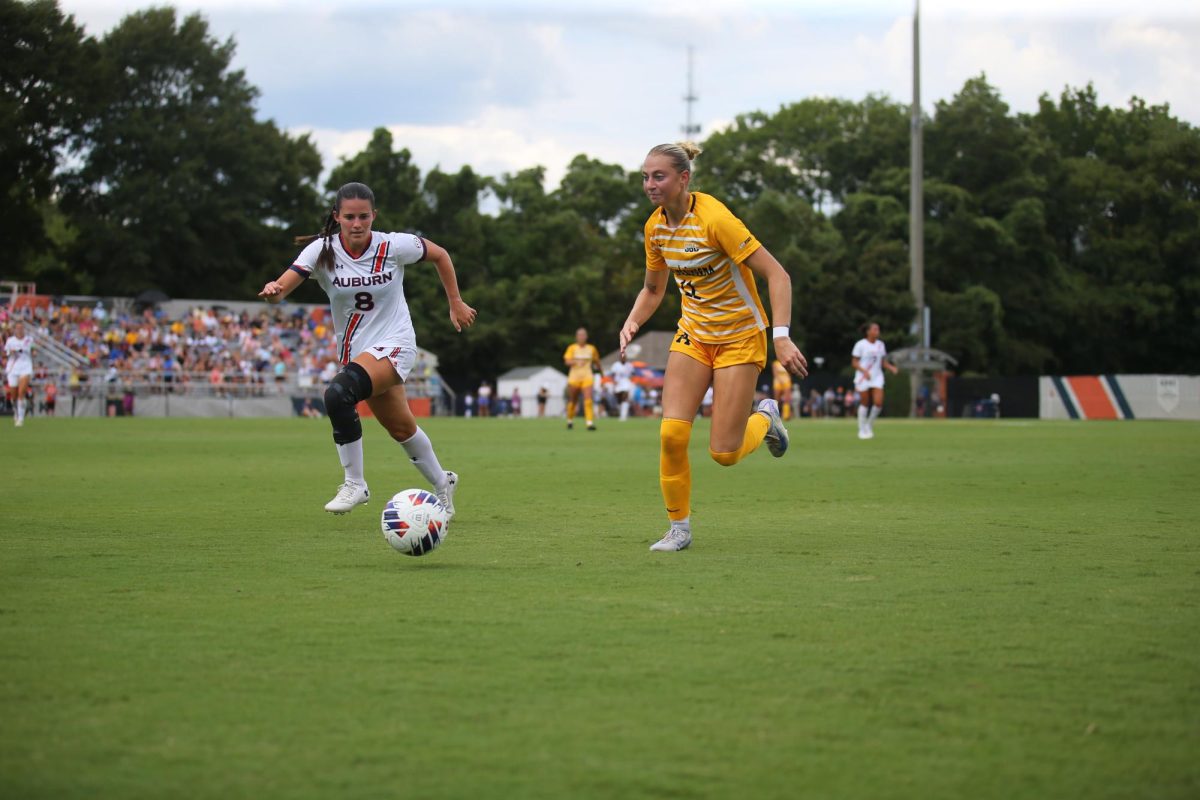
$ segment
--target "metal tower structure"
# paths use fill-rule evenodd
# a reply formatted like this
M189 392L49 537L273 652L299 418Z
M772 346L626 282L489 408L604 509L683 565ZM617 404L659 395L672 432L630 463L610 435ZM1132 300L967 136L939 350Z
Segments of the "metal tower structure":
M687 92L683 98L686 105L686 120L682 129L686 141L697 139L702 127L694 121L693 113L694 105L698 99L694 89L694 47L689 44L688 49Z

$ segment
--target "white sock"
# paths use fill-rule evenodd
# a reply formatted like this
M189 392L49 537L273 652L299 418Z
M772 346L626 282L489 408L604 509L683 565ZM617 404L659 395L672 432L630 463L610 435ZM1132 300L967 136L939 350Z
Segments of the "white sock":
M868 424L868 408L863 405L859 405L857 412L858 422L860 431L864 431Z
M629 406L629 401L622 401L619 406L620 410L620 415L619 417L621 421L627 420L628 416Z
M15 406L15 418L17 422L23 422L25 415L25 399L18 399Z
M363 451L362 438L348 444L336 444L340 461L345 471L345 481L365 486L366 484L363 472Z
M411 461L421 473L432 485L436 492L444 489L448 479L434 451L430 440L423 430L418 427L415 434L407 440L400 443L408 455Z
M870 410L869 417L867 423L867 427L873 427L873 424L880 414L881 410L880 406L872 406Z
M690 532L690 516L679 520L674 520L670 522L671 528L679 528Z

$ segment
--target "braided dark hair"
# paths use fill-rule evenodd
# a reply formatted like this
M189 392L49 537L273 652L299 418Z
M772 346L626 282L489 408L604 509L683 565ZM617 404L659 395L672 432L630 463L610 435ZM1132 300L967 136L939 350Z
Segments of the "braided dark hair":
M336 215L339 211L343 200L350 199L360 199L367 200L370 204L373 211L375 207L375 197L371 189L363 183L351 182L340 187L335 196L334 206L326 217L321 232L316 235L295 237L295 243L306 245L318 239L323 239L323 246L317 260L317 265L331 271L335 268L333 248L333 236L340 230Z

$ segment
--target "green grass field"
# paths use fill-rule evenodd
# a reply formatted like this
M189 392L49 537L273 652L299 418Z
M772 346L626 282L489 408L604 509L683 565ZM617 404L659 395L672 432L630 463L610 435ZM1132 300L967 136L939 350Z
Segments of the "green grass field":
M559 421L431 420L426 426L446 466L460 472L459 513L441 550L418 560L393 553L380 535L377 515L390 492L421 483L399 448L368 422L366 448L373 502L345 518L321 511L341 479L326 422L307 420L33 420L23 430L0 424L0 798L374 798L378 797L711 798L1196 798L1200 781L1200 424L880 421L875 441L858 442L851 422L792 423L792 452L777 462L763 450L730 470L709 461L704 424L693 438L695 545L683 554L651 554L646 548L666 529L657 484L657 422L642 420L567 433Z

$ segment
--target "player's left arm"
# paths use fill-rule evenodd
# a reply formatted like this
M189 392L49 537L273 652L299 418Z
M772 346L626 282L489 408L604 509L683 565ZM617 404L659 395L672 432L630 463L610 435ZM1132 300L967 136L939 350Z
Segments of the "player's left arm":
M760 246L743 261L756 275L766 280L771 308L772 323L774 327L790 327L791 307L791 277L777 260L764 246ZM803 378L808 375L807 360L789 336L781 336L773 339L777 359L783 364L788 371Z
M882 365L894 375L899 373L900 371L899 367L892 362L890 354L882 359Z
M422 238L425 249L425 260L433 263L444 288L449 305L450 320L456 331L461 332L464 327L470 327L476 319L477 311L463 301L458 286L455 268L447 250L428 239Z

